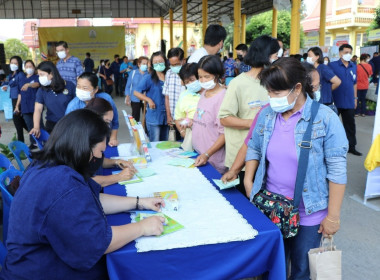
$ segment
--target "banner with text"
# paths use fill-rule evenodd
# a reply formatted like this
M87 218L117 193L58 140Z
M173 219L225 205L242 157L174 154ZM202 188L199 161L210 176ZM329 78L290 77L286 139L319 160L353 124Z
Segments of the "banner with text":
M39 42L42 60L49 60L55 62L58 60L55 49L56 43L60 41L66 41L70 50L70 54L77 57L82 61L85 59L85 55L87 52L91 53L91 57L94 61L95 65L98 66L101 59L110 59L112 62L115 54L119 54L122 57L125 53L125 30L124 26L112 26L108 27L50 27L38 28Z

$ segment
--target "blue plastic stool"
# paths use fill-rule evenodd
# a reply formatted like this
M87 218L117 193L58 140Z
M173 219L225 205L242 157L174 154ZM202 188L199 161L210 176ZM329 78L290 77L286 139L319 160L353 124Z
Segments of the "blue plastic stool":
M44 145L48 139L50 135L46 130L42 129L40 129L40 137L38 138L33 135L31 136L33 137L37 144L39 149L42 150L44 146Z
M25 169L20 157L21 153L24 152L24 153L30 162L32 162L32 160L30 157L30 151L28 147L25 143L18 141L13 141L8 144L9 149L11 150L18 164L20 171L24 171Z
M14 169L10 169L0 174L0 188L2 196L3 212L3 243L6 244L8 229L9 215L11 203L13 199L13 196L8 192L7 187L12 180L17 176L21 177L23 173L21 171Z
M0 168L4 168L5 169L4 171L9 169L12 168L14 169L14 167L10 160L4 155L2 154L0 154Z

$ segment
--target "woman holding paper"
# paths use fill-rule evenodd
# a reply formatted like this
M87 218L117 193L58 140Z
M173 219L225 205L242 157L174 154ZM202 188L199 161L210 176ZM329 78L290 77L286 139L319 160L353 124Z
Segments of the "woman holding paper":
M20 186L13 201L10 213L6 259L0 274L0 279L40 279L43 274L43 279L108 279L105 255L114 251L141 236L160 235L163 231L164 218L155 216L147 218L139 222L116 226L109 226L105 215L136 209L148 209L159 211L164 202L161 198L147 198L115 196L99 193L102 187L90 178L96 169L90 162L95 158L101 158L106 146L106 137L109 132L109 127L98 114L86 109L81 109L68 114L59 121L42 150L33 154L34 161L25 172L20 182Z

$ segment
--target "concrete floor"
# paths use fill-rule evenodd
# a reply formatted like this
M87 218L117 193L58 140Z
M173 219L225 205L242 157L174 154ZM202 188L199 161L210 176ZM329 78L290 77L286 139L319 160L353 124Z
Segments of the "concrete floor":
M365 188L367 173L363 165L365 157L369 150L371 144L374 121L374 117L356 117L357 133L357 150L364 154L360 157L348 154L348 181L341 214L341 229L336 235L334 239L338 249L342 250L342 267L344 280L373 280L380 279L380 267L379 263L380 251L380 213L349 197L355 195L362 200ZM129 142L130 139L121 110L123 109L130 113L130 107L127 108L124 103L124 98L120 97L113 98L119 110L120 130L119 128L118 138L121 143ZM8 144L15 133L13 122L6 122L4 119L4 113L0 111L0 123L2 130L1 143ZM380 198L368 200L368 203L380 208ZM26 144L29 144L29 140L25 131Z

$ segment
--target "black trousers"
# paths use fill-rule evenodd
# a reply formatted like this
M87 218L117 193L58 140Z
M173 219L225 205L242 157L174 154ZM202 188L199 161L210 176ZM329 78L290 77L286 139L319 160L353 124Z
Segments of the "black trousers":
M19 114L13 114L13 122L15 126L17 134L17 137L18 141L24 142L24 138L23 129L28 130L27 126L23 118L21 113L17 113ZM17 103L17 99L12 99L12 106L14 112L15 108L15 107ZM21 111L21 108L20 109Z
M120 83L120 76L115 76L114 74L114 80L115 90L116 96L119 96L120 92L119 93L120 89L119 87Z
M136 121L137 122L141 121L140 120L140 113L143 105L142 101L138 102L131 102L132 112L132 116Z
M343 124L346 134L349 143L349 147L350 149L354 149L357 143L356 138L356 134L355 115L355 109L342 109L338 108L338 114L343 116L342 117Z

